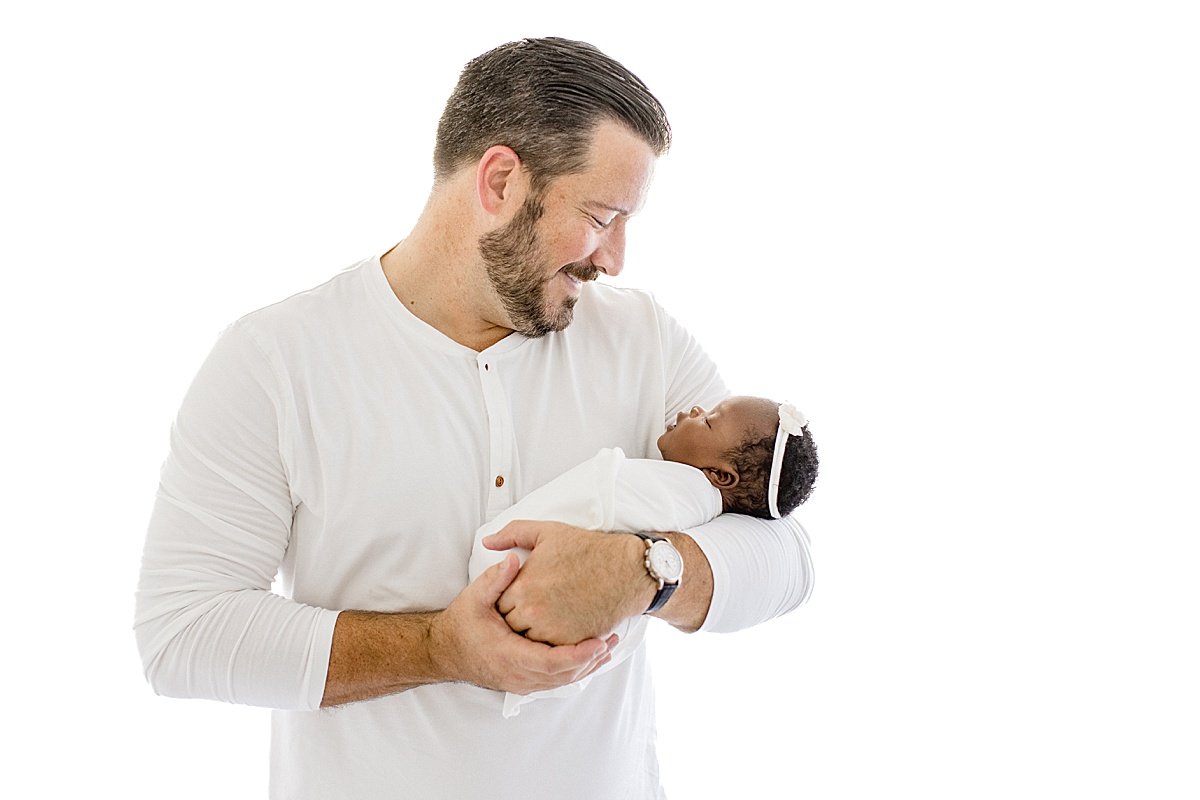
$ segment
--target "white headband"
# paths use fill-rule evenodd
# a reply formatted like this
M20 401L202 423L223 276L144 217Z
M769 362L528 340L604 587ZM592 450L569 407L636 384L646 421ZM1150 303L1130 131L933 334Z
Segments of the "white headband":
M781 477L781 469L783 457L789 435L799 436L803 434L804 428L807 423L806 417L792 405L785 403L779 406L779 423L769 480L768 491L769 510L772 518L777 519L781 516L778 509L778 495Z

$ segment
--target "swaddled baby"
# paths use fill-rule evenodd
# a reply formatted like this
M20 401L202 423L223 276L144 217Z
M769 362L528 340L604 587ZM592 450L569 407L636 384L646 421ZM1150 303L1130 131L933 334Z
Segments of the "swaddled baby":
M469 566L470 581L506 556L506 551L488 550L480 542L515 519L555 520L586 529L610 531L681 531L699 526L723 511L770 519L785 516L810 496L817 473L817 452L803 416L792 407L761 398L742 396L727 398L708 411L698 405L679 413L656 442L663 460L626 458L619 448L607 449L524 497L477 531ZM645 616L624 620L615 631L621 640L612 652L612 660L590 677L559 688L526 695L505 694L504 716L517 715L522 704L545 697L567 697L581 692L592 678L615 667L631 654L644 637ZM523 563L528 551L516 550Z

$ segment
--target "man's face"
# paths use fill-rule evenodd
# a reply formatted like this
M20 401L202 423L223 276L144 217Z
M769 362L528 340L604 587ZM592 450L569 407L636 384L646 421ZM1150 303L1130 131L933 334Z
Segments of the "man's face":
M585 260L564 265L547 279L547 265L554 263L545 250L538 234L538 220L545 214L542 202L530 197L511 221L505 226L482 237L479 243L479 249L491 286L502 303L512 329L528 336L537 337L566 328L573 319L573 309L578 299L578 287L597 276L599 270ZM552 296L550 283L564 279L573 282L568 293L561 298Z
M511 329L535 338L569 326L584 282L594 279L601 272L615 276L623 268L625 220L642 205L653 170L654 154L648 145L621 125L605 122L598 127L591 144L586 170L554 179L539 198L529 197L509 222L479 239L479 252L490 283L507 318L503 323Z

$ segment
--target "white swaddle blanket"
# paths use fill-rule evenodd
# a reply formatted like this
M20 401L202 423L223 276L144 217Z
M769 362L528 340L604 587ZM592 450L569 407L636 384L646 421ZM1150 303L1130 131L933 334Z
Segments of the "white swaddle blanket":
M681 531L703 524L721 513L721 496L700 470L685 464L647 459L627 459L620 448L602 449L596 455L529 494L478 529L469 564L469 579L473 581L488 567L502 560L508 551L492 551L483 547L480 540L518 519L554 520L587 529L610 531ZM622 621L615 630L620 638L610 662L588 678L554 689L522 696L506 692L503 710L504 718L517 715L522 704L546 697L569 697L582 692L593 677L616 667L642 644L647 618L640 616ZM529 551L515 548L522 565Z

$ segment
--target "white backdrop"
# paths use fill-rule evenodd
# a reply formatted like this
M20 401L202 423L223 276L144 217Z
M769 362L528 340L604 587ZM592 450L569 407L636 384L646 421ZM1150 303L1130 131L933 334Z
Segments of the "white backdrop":
M435 121L463 62L494 45L529 34L591 40L639 74L665 103L677 134L642 215L631 226L624 283L649 288L704 341L735 390L790 398L808 413L822 453L822 480L800 515L813 536L818 588L807 607L747 633L688 637L664 628L653 635L664 779L672 798L779 797L1190 797L1200 794L1197 565L1200 561L1197 273L1200 208L1199 29L1185 2L944 2L738 3L728 8L659 3L439 5L416 14L400 3L136 2L7 4L0 14L0 199L5 547L4 727L12 734L0 787L3 796L73 797L105 788L129 798L265 797L267 711L154 697L142 679L130 625L138 559L171 420L188 382L221 328L240 315L314 284L403 237L426 199Z

